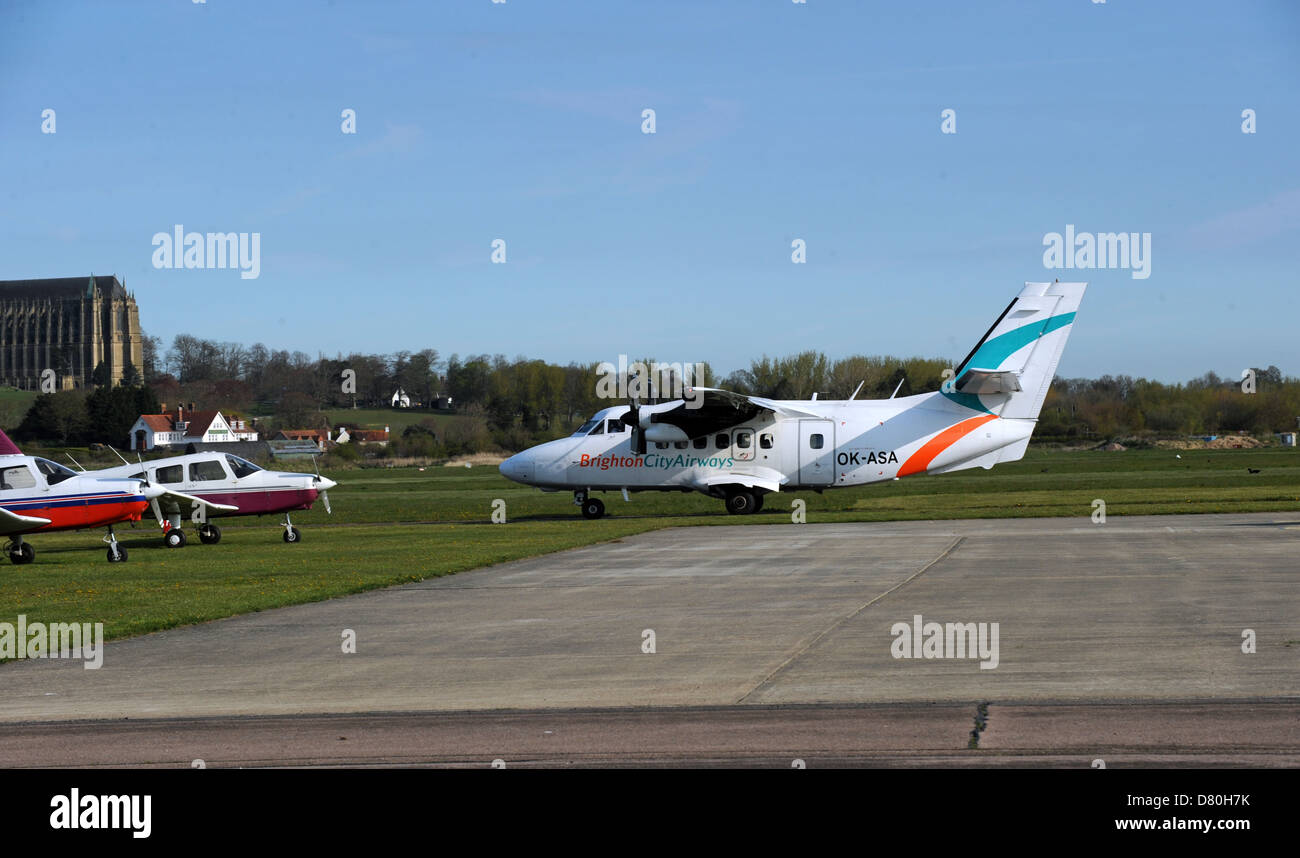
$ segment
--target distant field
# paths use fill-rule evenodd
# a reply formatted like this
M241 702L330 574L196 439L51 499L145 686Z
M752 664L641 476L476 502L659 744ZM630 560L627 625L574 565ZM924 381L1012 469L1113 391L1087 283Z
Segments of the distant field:
M20 423L36 397L38 392L21 390L9 387L1 387L0 392L0 429L12 429Z
M367 429L381 429L388 425L393 434L398 434L409 425L420 423L427 419L432 419L437 426L441 427L447 423L466 419L464 415L438 413L412 409L405 410L391 409L330 409L323 412L331 426L337 426L341 423L355 424Z
M1094 498L1106 501L1108 516L1202 512L1300 512L1300 452L1270 447L1263 450L1079 452L1031 450L1023 462L942 476L921 476L864 488L769 496L763 512L746 518L726 515L720 502L698 495L639 493L625 504L617 492L603 496L610 515L599 522L582 520L567 493L547 494L506 481L494 467L354 470L331 473L341 484L331 492L334 516L320 508L292 516L304 534L301 544L284 545L273 517L222 520L224 539L215 547L192 543L180 550L163 549L154 523L118 530L131 555L127 564L107 564L99 532L35 536L36 562L22 567L0 560L0 621L12 622L20 612L32 620L103 622L110 637L121 637L273 607L323 599L623 537L664 527L733 524L790 526L791 500L805 500L808 523L1025 516L1071 516L1087 522ZM507 524L488 524L494 499L506 501Z

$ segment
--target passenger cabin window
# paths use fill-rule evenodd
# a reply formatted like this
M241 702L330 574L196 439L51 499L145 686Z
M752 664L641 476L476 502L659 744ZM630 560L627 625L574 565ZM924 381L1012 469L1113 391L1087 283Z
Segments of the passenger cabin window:
M203 481L217 481L226 479L226 475L220 461L209 460L190 463L189 468L190 480L194 482Z
M689 443L685 441L676 441L672 443L675 449L686 449Z
M27 489L35 486L36 482L26 465L7 468L0 472L0 490Z
M822 434L814 434L810 435L809 439L810 449L822 449L824 445L824 438Z
M668 442L655 441L655 449L668 449Z
M767 432L759 435L759 446L763 449L771 449L773 446L773 436Z
M52 486L77 475L71 469L49 460L41 458L36 458L35 463L37 468L46 479L47 483Z
M225 457L230 468L236 478L242 478L248 476L261 470L259 466L231 454L226 454Z
M696 438L692 440L692 445L694 449L705 449L708 445L708 440L705 436L700 438Z
M726 433L720 433L715 436L715 448L721 450L730 446L730 436Z
M159 468L156 473L156 481L165 484L179 483L183 481L183 465L176 465Z

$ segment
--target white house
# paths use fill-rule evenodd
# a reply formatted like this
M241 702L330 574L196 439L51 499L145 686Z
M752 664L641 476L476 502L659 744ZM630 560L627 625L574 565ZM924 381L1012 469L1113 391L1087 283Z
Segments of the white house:
M130 450L151 450L157 447L178 446L193 442L213 443L258 440L258 432L241 418L233 415L228 419L218 411L187 411L183 408L178 408L174 411L157 414L140 415L130 432Z
M392 396L391 403L393 407L409 408L411 404L410 396L403 389L399 387Z

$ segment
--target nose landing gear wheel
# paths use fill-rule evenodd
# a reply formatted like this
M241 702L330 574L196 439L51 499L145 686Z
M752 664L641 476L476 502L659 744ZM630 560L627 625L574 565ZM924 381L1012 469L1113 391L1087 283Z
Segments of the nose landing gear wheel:
M289 543L297 543L300 539L300 532L295 528L289 525L285 530L283 537L284 542Z
M186 536L182 529L176 528L170 528L164 536L165 545L169 548L178 548L183 547L186 543Z
M199 529L199 535L200 541L204 544L217 544L221 538L221 533L220 528L215 525L209 524L204 524Z
M593 498L587 498L582 505L582 514L585 519L599 519L605 514L605 507L601 500Z

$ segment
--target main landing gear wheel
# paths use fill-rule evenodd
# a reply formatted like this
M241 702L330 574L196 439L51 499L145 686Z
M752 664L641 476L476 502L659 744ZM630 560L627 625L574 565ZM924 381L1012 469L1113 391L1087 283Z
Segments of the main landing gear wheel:
M762 510L764 502L765 493L759 492L755 492L754 495L755 503L753 511L756 513Z
M605 513L605 506L601 500L593 498L588 498L582 502L582 514L585 519L600 519Z
M35 553L34 549L30 544L23 542L24 543L11 544L7 549L10 561L16 565L22 565L30 563L34 561Z
M200 541L204 544L217 544L221 538L221 529L215 525L209 524L205 524L199 527L199 535Z
M165 533L164 538L165 545L169 548L178 548L183 547L186 543L186 536L183 530L176 528L171 528Z
M751 514L757 511L760 503L752 492L743 489L734 491L727 496L725 504L727 510L730 514L739 515Z
M283 541L287 543L297 543L300 539L300 532L295 528L290 525L287 526L283 535Z
M109 563L120 562L125 562L127 559L127 550L123 546L114 544L110 546L107 552L107 558Z

